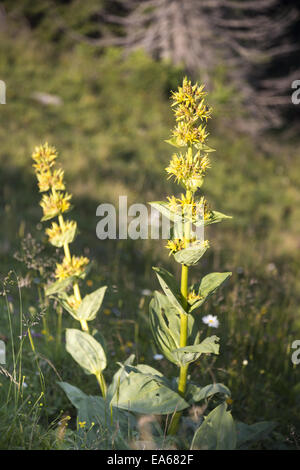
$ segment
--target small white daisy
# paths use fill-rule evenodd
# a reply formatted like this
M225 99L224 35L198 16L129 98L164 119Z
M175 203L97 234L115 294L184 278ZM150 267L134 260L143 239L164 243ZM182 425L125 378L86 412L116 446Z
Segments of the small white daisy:
M154 360L162 360L163 359L163 355L159 354L155 354L153 357Z
M218 316L214 316L209 314L209 315L202 317L202 319L203 323L204 323L211 327L218 328L219 324L219 321L217 317Z

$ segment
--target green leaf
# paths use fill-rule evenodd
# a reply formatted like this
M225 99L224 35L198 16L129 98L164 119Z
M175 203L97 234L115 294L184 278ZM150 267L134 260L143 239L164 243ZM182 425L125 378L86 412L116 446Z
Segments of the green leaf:
M45 287L45 295L48 296L61 293L65 291L73 282L75 278L73 277L68 277L68 278L61 281L57 281Z
M154 296L149 305L150 320L150 324L153 336L157 345L168 360L176 364L178 363L174 358L171 351L179 347L180 318L177 314L177 309L169 302L167 297L155 291Z
M73 405L78 409L80 408L82 401L86 399L87 395L79 389L76 387L66 382L58 382L59 385L64 391Z
M58 293L57 298L57 299L61 305L67 312L71 314L71 316L77 320L78 320L77 315L77 311L71 307L68 301L69 296L64 292L62 293Z
M174 257L177 262L181 264L186 264L184 265L191 266L197 264L208 248L208 247L209 246L205 245L201 242L202 243L195 244L179 251L174 254Z
M203 143L199 143L201 142L197 143L196 142L195 146L198 150L202 150L207 153L216 151L216 150L210 147Z
M176 137L173 137L167 140L165 140L165 142L172 146L177 147L175 148L180 148L185 146L187 145L179 145L177 142Z
M190 312L201 306L207 299L211 295L232 275L232 272L228 272L222 273L214 272L216 273L211 273L207 275L201 280L200 285L193 286L201 297L201 299L196 301L191 305L189 310Z
M172 304L175 307L183 314L187 314L182 305L182 297L176 281L173 275L163 268L153 267L154 271L156 272L157 276L162 288Z
M108 388L107 393L107 400L110 401L115 393L116 393L117 389L122 381L126 378L127 374L125 368L125 366L133 365L132 364L135 358L135 354L131 354L128 358L123 364L117 363L121 366L120 367L116 373L114 375L111 383Z
M206 298L214 293L232 274L232 272L226 272L222 273L214 272L216 273L211 273L205 276L202 280L200 284L198 294Z
M193 384L188 384L186 394L186 399L191 403L195 403L207 399L212 396L218 393L223 395L226 397L230 397L231 393L229 389L224 385L220 383L215 383L203 387Z
M221 222L223 220L228 219L232 219L232 216L228 216L220 212L216 211L211 211L210 217L207 219L203 220L195 221L195 226L202 226L202 225L206 226L212 224Z
M255 423L251 425L246 424L241 422L236 422L237 436L237 446L239 447L247 443L256 441L261 440L265 438L272 432L277 423L268 421L263 421L261 422Z
M73 358L87 373L96 375L103 371L106 367L106 358L105 353L101 345L88 333L75 329L66 329L66 347L67 351L71 354Z
M108 286L103 286L92 293L85 296L82 301L78 309L77 310L76 315L78 320L84 320L89 321L94 320L102 304L103 300L107 287Z
M179 348L180 342L180 316L178 310L170 301L167 296L155 291L154 296L149 305L149 317L151 330L157 345L166 358L175 364L179 365L178 361L173 357L172 351ZM194 342L197 335L197 326L192 315L188 315L188 337L190 342Z
M219 354L219 344L216 343L220 340L217 336L213 335L213 336L205 338L200 344L196 345L183 347L173 351L173 356L177 359L179 363L183 366L192 362L196 361L203 353L208 354L208 353Z
M120 408L137 413L146 414L167 414L182 410L190 406L177 392L176 392L169 386L167 380L160 375L144 374L133 368L128 374L126 378L120 383L118 390L113 397L111 404Z
M231 415L230 411L227 411L227 404L224 402L211 411L200 426L196 431L191 446L191 450L235 450L237 441L235 424Z
M122 410L112 407L101 397L87 395L77 388L65 382L59 382L60 387L62 388L71 402L78 409L78 421L85 424L84 428L80 428L79 432L85 440L89 446L95 446L95 443L102 445L104 449L110 448L115 444L119 450L129 448L125 442L136 428L136 421L134 416Z

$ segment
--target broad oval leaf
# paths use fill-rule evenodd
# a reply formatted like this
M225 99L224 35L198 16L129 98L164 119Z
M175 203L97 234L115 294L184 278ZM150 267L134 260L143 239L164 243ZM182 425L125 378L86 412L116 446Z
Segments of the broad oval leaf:
M172 351L179 348L180 344L180 315L177 308L171 303L167 296L155 291L154 296L149 305L149 317L152 334L157 345L166 358L175 364L179 365L178 361L173 356ZM195 342L197 337L197 326L192 315L188 315L188 334L189 342Z
M194 286L201 298L200 300L197 300L191 305L189 310L190 312L201 306L207 299L211 295L222 285L223 285L228 278L232 275L232 272L223 272L225 273L214 272L204 276L200 283L200 285Z
M213 336L205 338L200 344L196 345L188 346L174 350L172 353L173 355L178 361L182 366L191 363L195 361L204 353L208 354L211 353L215 354L219 354L219 344L217 344L219 340L218 336L213 335Z
M62 388L71 402L78 409L78 421L86 424L81 431L86 443L94 447L96 442L105 449L110 448L114 444L119 449L128 449L126 442L136 428L136 421L133 415L125 411L112 407L101 396L93 396L87 395L77 388L65 382L59 382L60 387Z
M78 320L84 320L89 321L94 320L102 304L103 300L107 287L108 286L103 286L90 294L86 295L83 299L78 309L77 308L76 316Z
M200 284L199 289L199 295L201 295L206 298L210 295L214 293L218 287L219 288L232 274L232 272L218 273L220 272L215 272L207 275L203 278Z
M116 393L117 389L122 381L126 378L127 374L125 368L125 366L131 366L135 358L135 354L131 354L124 363L125 364L117 363L121 366L120 367L116 373L114 375L110 385L109 386L107 392L107 400L110 401L115 393Z
M215 383L203 387L193 384L188 384L186 394L186 399L191 403L195 403L207 399L212 396L219 393L227 397L231 397L231 392L226 386L221 383Z
M178 310L169 302L167 297L158 292L155 292L149 306L149 311L150 315L149 317L151 329L156 343L167 359L176 364L177 363L172 354L172 350L179 348L180 328L180 319L177 313Z
M75 329L66 329L66 347L67 351L71 354L73 358L87 373L97 375L97 373L102 372L106 367L106 358L105 353L101 345L88 333Z
M160 376L131 371L125 379L121 382L117 392L112 399L111 404L122 409L143 414L169 414L176 411L180 411L190 406L180 395L169 387L166 380Z
M227 404L224 402L211 411L200 426L196 431L191 446L191 450L236 450L237 436L235 424L230 411L227 411Z
M182 297L176 281L173 275L163 268L153 267L154 271L155 271L161 286L167 296L172 304L181 312L179 313L187 314L182 305Z
M48 296L65 292L68 287L72 284L75 278L73 277L68 277L68 278L61 281L57 281L45 287L45 295Z
M198 262L207 250L209 246L202 244L204 243L199 243L192 246L190 246L179 251L174 254L174 258L178 263L188 265L186 266L191 266L197 264Z

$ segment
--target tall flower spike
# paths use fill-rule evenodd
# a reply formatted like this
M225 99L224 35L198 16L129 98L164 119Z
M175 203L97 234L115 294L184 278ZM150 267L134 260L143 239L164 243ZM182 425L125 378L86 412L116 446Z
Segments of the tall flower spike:
M63 214L71 209L70 201L72 196L65 191L64 176L63 170L55 168L57 157L57 152L55 148L50 146L46 144L36 147L32 155L34 162L33 166L36 174L40 191L44 193L40 204L43 210L43 216L41 220L44 221L58 217L58 224L53 222L51 228L46 228L46 234L51 244L57 247L63 247L64 251L64 258L62 262L57 264L56 268L55 277L60 281L70 277L83 278L85 274L85 268L89 262L88 258L81 256L82 257L71 256L69 244L72 243L76 235L77 225L75 221L64 221ZM72 304L77 310L82 300L77 279L73 283L74 301ZM80 320L83 331L88 331L87 320Z

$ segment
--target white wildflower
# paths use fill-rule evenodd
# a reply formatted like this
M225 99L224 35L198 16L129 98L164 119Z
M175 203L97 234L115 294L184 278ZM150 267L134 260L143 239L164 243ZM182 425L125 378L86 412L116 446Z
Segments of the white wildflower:
M202 317L202 319L203 323L204 323L211 327L218 328L219 324L219 321L217 317L218 316L214 316L209 314L209 315Z

